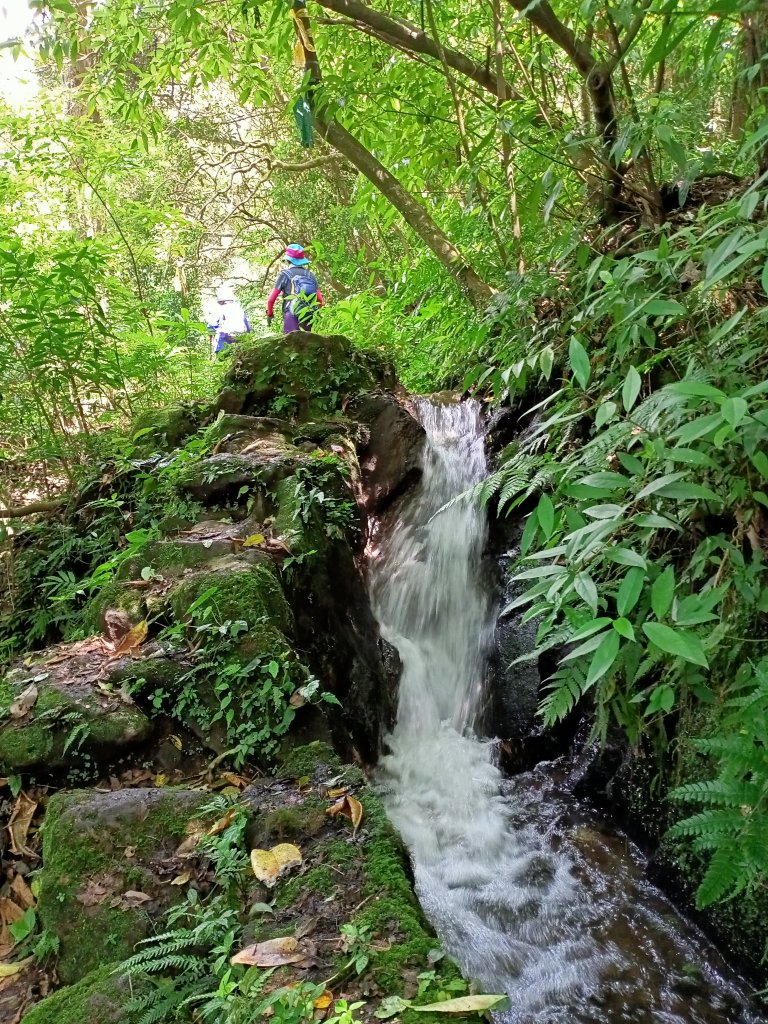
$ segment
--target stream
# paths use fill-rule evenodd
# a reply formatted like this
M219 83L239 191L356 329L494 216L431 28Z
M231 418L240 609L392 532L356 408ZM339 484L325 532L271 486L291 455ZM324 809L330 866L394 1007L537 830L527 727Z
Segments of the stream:
M569 795L555 765L541 764L532 772L506 779L495 765L493 743L474 734L482 703L485 663L493 644L496 608L482 580L481 563L487 540L486 515L477 502L457 497L486 476L480 408L473 402L438 404L416 398L416 413L427 432L423 478L390 531L378 540L371 559L371 596L382 635L399 650L402 666L396 726L387 740L377 779L391 819L411 852L418 898L450 957L486 992L508 994L510 1008L493 1016L505 1024L754 1024L766 1021L753 1007L747 989L698 929L685 920L665 897L645 879L640 852Z

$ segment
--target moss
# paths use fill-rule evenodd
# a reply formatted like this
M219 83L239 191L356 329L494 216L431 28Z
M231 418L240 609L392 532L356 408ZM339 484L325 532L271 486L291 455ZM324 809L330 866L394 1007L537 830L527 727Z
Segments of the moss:
M327 818L321 807L307 806L306 803L297 807L279 808L268 813L263 820L263 829L268 837L280 839L298 839L317 835L326 823Z
M288 779L294 779L314 776L319 769L327 769L333 771L339 771L342 767L342 763L329 745L320 741L315 741L308 744L288 750L281 756L277 771L278 776Z
M132 423L131 434L138 454L148 454L160 449L170 450L176 448L182 441L196 430L199 411L192 407L176 405L164 408L148 410L138 415ZM142 437L136 437L141 431Z
M125 578L118 573L119 579L112 580L103 587L94 598L89 601L85 610L85 625L88 632L97 633L101 632L104 612L109 608L123 609L134 623L142 621L146 616L146 608L143 594L134 588L123 586L119 580Z
M128 910L110 904L129 889L148 890L163 905L183 895L158 884L144 860L167 857L175 849L197 807L209 798L202 792L197 801L186 794L183 802L173 791L146 799L141 791L126 791L122 794L107 794L103 797L125 796L126 812L105 810L101 794L81 793L58 794L50 799L43 830L43 867L38 908L42 927L60 940L58 972L64 983L76 982L102 963L124 959L132 954L136 943L152 930L154 917L141 907ZM107 893L102 902L87 907L80 899L89 882L103 879ZM126 860L124 850L132 846L135 856Z
M35 723L21 727L11 724L3 726L0 730L0 772L17 773L51 761L51 755L54 745L54 738L50 728L46 725Z
M125 1007L131 994L128 983L115 972L116 964L109 964L92 971L76 984L58 991L33 1007L22 1019L21 1024L134 1024L138 1015L128 1012Z
M326 862L343 868L351 867L356 861L358 857L358 851L354 846L342 840L334 840L323 846L323 855Z
M311 869L304 874L290 878L282 884L275 899L275 907L280 908L290 907L295 903L301 894L308 891L320 896L328 896L336 890L343 881L342 877L334 872L330 867L321 864Z
M210 602L220 621L244 619L250 624L265 619L282 632L291 633L293 626L292 614L285 597L274 565L269 559L250 566L235 562L194 575L178 583L169 593L168 600L175 617L179 620L185 620L190 605L208 590L215 590Z

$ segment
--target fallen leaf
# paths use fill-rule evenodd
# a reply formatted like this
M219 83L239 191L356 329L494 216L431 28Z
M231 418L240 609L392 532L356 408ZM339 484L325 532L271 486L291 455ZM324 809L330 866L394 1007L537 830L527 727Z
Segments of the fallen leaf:
M265 541L266 537L258 532L247 537L243 542L243 547L252 547L262 545Z
M127 890L123 895L120 905L127 909L132 909L152 901L153 897L141 891Z
M326 813L333 816L340 814L345 817L349 818L353 825L353 834L356 832L362 820L363 814L363 807L359 800L346 794L330 807L326 809Z
M158 773L154 779L154 785L156 788L160 788L164 787L167 783L168 779L167 774L163 773Z
M225 772L222 777L231 785L239 788L243 788L249 784L249 780L242 776L231 772Z
M22 876L16 873L10 886L11 891L15 898L17 903L25 910L35 905L35 899L33 893Z
M302 694L300 690L296 690L289 698L289 705L294 708L298 708L303 707L306 703L306 698Z
M304 954L295 938L290 936L265 941L248 947L231 957L230 963L262 967L276 967L303 962L305 958Z
M31 956L23 960L12 963L0 963L0 978L6 978L18 974L33 962L34 958L35 957Z
M109 657L114 658L128 654L131 654L138 649L147 637L148 627L146 620L143 620L127 632L120 640L110 653Z
M111 892L103 885L91 880L86 885L82 891L77 894L76 898L84 907L91 907L101 905Z
M34 706L38 698L38 689L34 682L33 682L22 692L10 706L9 711L10 717L16 719L22 718L26 716Z
M482 994L455 998L425 1005L416 1006L409 1003L409 1007L412 1011L433 1013L462 1014L470 1012L481 1012L498 1007L509 998L505 995L494 995Z
M296 929L295 935L297 939L300 939L310 935L317 927L320 922L319 917L310 917L301 923Z
M193 819L187 824L186 831L186 836L175 851L175 855L179 857L186 857L191 855L197 848L202 837L205 833L205 826L203 822Z
M328 798L333 799L337 799L342 796L346 795L348 792L348 787L335 787L327 790L327 794Z
M233 821L237 815L238 811L238 807L231 807L227 812L212 825L206 833L209 837L223 832Z
M9 926L21 920L24 916L24 912L18 905L8 898L0 898L0 960L7 956L16 944L16 940L12 935L9 929Z
M136 854L136 847L129 846L124 849L123 855L125 859L131 859L135 858Z
M190 880L191 876L189 870L178 875L169 883L175 886L179 886L187 884Z
M251 850L251 867L256 878L268 887L273 887L280 876L288 871L293 867L301 865L302 857L300 850L292 844L279 844L270 850L256 849Z
M18 856L31 856L37 859L37 854L26 845L29 829L37 807L37 802L22 792L18 797L14 806L8 826L11 842L11 851Z
M177 750L181 751L183 744L181 738L175 735L170 735L169 739L171 743Z
M334 1000L334 996L331 992L326 990L312 1002L315 1009L324 1010L331 1006Z

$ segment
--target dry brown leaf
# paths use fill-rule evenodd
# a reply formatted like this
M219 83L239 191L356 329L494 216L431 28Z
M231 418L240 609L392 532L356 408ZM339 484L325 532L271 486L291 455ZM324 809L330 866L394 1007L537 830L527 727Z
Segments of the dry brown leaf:
M21 875L16 874L13 879L10 886L11 891L17 903L25 910L35 905L35 898L29 886Z
M76 899L85 907L100 906L111 893L109 889L104 885L99 883L94 880L90 880L81 891L77 894Z
M205 824L199 820L193 819L186 825L186 837L175 851L175 855L179 857L187 857L193 854L196 850L202 837L206 833Z
M122 895L121 906L131 909L152 901L153 897L141 891L129 890Z
M243 788L249 785L249 780L242 776L231 772L224 772L222 777L231 785L238 788Z
M348 787L335 787L327 790L327 794L328 798L333 799L337 799L347 794L348 792Z
M109 657L114 658L130 654L137 650L146 639L148 631L148 625L145 619L127 632L120 640L110 653Z
M12 936L8 928L8 926L23 918L24 912L16 903L7 898L0 898L0 960L7 956L16 944L16 940Z
M263 967L276 967L303 962L305 958L304 954L295 938L289 936L269 940L247 947L232 957L229 963Z
M238 812L238 807L231 807L225 814L214 823L206 833L209 837L223 832L234 820Z
M326 990L312 1002L315 1009L324 1010L330 1007L335 999L331 991Z
M295 690L289 699L289 705L294 708L298 708L303 707L306 703L306 699L303 695L300 690Z
M9 712L11 718L17 719L25 717L31 710L34 706L38 698L38 690L36 684L33 682L23 690L12 704L10 705Z
M135 858L136 854L136 847L132 846L127 846L124 850L123 855L125 859L131 859Z
M11 842L11 851L18 856L31 856L37 859L37 854L26 845L29 829L38 805L34 800L22 792L18 797L14 806L8 826Z
M363 814L363 807L359 800L349 795L345 795L325 811L328 814L334 816L339 814L350 819L353 825L353 832L355 834L362 820Z

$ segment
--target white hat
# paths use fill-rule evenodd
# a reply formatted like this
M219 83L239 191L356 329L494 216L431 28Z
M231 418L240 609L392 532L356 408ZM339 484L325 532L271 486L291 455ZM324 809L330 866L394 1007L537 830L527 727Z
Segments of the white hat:
M227 285L222 285L217 291L217 302L236 301L236 297L231 286Z

